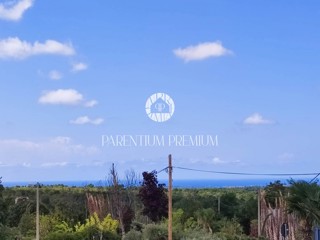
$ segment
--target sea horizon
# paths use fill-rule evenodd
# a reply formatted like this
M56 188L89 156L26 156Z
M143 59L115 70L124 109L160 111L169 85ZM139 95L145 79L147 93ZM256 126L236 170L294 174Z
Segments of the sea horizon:
M220 188L243 187L264 187L273 182L278 180L286 186L288 179L284 178L280 179L275 179L269 178L267 179L179 179L173 180L173 187L176 188ZM106 180L68 180L60 181L54 180L56 181L40 181L39 183L45 186L63 185L69 187L85 187L89 185L92 185L96 187L106 187L108 184ZM27 186L34 185L38 182L28 181L8 181L2 183L4 187L15 187L19 186L22 187ZM168 185L168 180L164 179L159 179L157 183ZM294 179L297 180L304 180L308 181L310 179ZM124 184L125 184L125 181L119 181ZM139 182L136 184L139 185Z

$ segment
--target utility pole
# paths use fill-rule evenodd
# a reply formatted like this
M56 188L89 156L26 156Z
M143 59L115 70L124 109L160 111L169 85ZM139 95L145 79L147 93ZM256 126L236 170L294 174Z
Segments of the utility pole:
M262 236L261 235L261 192L259 187L258 192L258 198L257 196L258 204L257 202L258 206L258 237Z
M41 184L37 183L36 194L36 240L40 240L40 236L39 232L40 234L39 227L39 221L40 223L39 218L39 185Z
M168 240L172 240L172 158L171 153L168 158L169 162L168 171L169 176L168 187Z
M218 213L220 214L221 201L221 197L219 194L218 199Z

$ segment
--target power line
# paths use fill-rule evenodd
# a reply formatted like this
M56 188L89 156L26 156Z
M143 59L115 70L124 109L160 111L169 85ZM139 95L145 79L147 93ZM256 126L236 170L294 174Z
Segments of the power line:
M232 175L236 175L255 176L305 176L320 175L320 173L254 173L236 172L218 171L206 170L190 168L175 166L172 167L174 168L184 170L200 172L212 173L219 174Z
M163 171L167 171L168 167L166 167L160 170L161 171L156 171L157 174L161 173Z
M319 172L309 183L312 183L316 178L317 180L317 178L320 174Z
M172 166L172 168L176 168L176 169L192 171L198 172L202 172L218 174L231 175L253 176L312 176L316 175L310 182L310 183L314 181L316 178L320 176L320 173L276 173L255 173L241 172L237 172L219 171L207 170L191 168L175 166ZM168 171L168 167L166 167L158 171L156 171L157 173L158 174L164 171Z

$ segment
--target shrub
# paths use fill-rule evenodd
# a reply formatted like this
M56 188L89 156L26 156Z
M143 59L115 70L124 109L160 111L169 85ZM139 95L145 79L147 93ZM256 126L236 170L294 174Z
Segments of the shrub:
M147 224L143 230L143 239L148 240L166 240L168 237L167 226L163 224Z
M56 232L52 233L48 234L49 235L45 237L45 240L62 240L60 239L67 240L82 240L86 239L82 237L80 233L63 232Z
M124 240L142 240L142 233L139 231L133 229L131 230L125 235Z

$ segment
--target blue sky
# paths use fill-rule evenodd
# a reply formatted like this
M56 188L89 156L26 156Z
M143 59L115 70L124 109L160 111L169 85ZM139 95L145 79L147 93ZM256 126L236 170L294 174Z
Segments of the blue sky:
M130 167L138 172L163 169L167 164L167 157L171 152L175 166L221 171L229 171L259 173L291 173L318 172L320 168L318 143L320 112L319 108L320 92L319 68L320 56L320 3L316 1L204 1L178 0L151 2L147 1L98 1L0 0L0 107L1 111L0 130L0 174L4 181L90 180L103 180L114 161L121 176ZM218 135L219 145L213 147L101 147L101 135L140 135ZM168 121L160 123L150 120L145 111L146 100L154 93L167 93L175 102L175 112ZM173 176L177 179L226 178L230 176L189 172L176 169ZM158 178L167 178L164 172Z

